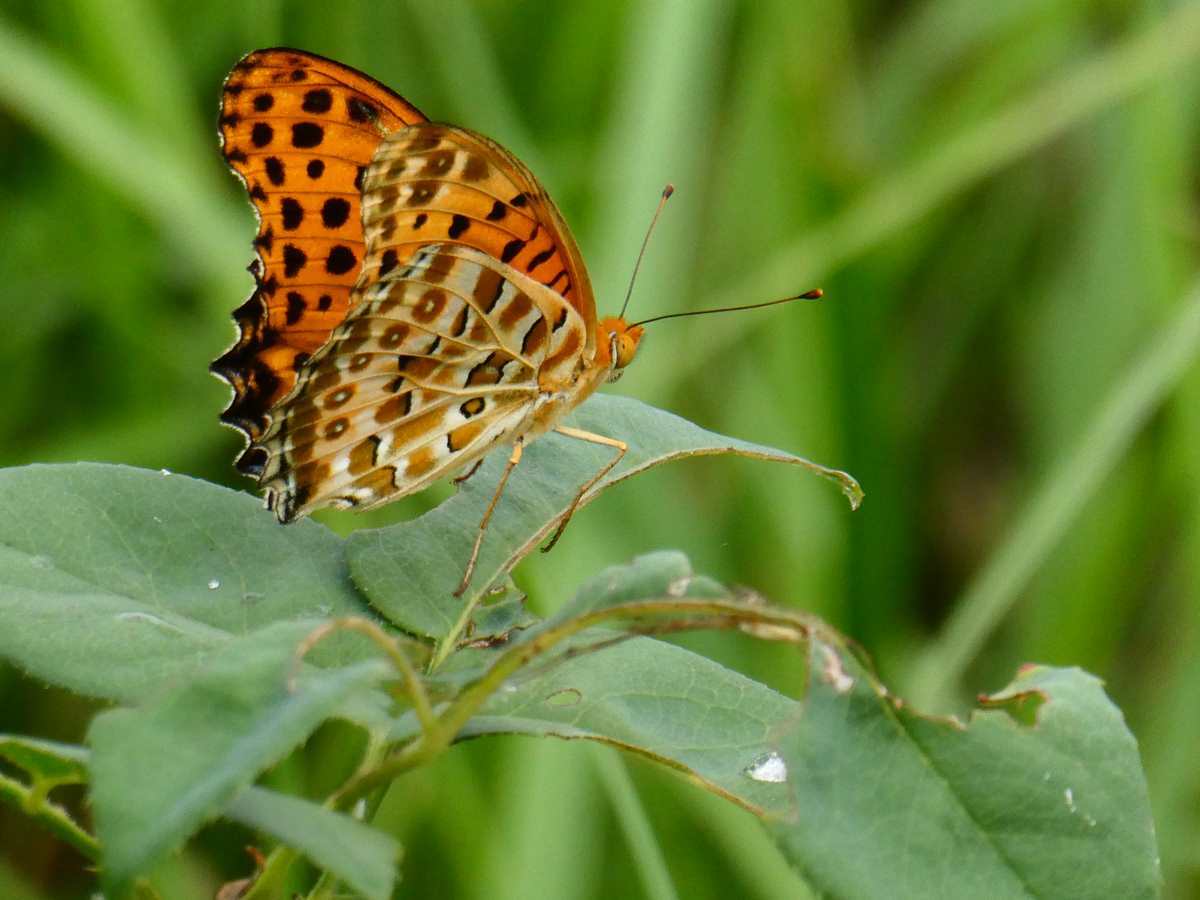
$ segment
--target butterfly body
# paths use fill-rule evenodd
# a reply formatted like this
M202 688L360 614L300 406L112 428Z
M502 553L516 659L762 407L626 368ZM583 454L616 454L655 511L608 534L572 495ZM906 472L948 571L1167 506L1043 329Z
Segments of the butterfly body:
M561 427L562 418L633 359L642 331L617 318L598 321L586 267L566 225L540 183L513 155L485 137L455 126L428 122L415 107L363 74L303 51L279 49L253 52L237 64L226 81L221 126L225 158L242 179L260 217L254 293L234 314L241 333L236 344L212 366L235 390L222 419L243 431L249 441L237 467L258 479L276 516L283 523L325 506L368 508L399 498L463 470L499 446L510 446L510 472L523 444L553 429L615 448L617 455L585 490L621 458L622 442Z

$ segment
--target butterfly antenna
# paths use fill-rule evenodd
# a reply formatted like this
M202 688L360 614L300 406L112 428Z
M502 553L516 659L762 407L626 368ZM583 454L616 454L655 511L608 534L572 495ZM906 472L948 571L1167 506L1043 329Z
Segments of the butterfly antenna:
M633 287L651 234L667 201L675 191L673 185L668 183L664 188L654 215L645 235L639 252L635 264L624 301L620 311L619 317L623 319L632 294Z
M628 327L643 325L667 319L727 312L731 312L758 309L803 300L813 300L820 299L824 292L820 289L814 289L803 293L771 301L753 304L673 313L657 316L634 323Z

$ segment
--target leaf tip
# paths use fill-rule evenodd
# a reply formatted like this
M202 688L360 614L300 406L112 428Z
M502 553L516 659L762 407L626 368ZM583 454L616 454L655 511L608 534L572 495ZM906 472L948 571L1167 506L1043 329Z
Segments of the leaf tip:
M846 475L846 479L842 484L842 490L849 502L852 511L857 511L861 505L865 497L865 493L859 484L853 477Z
M978 695L977 702L981 708L1003 712L1009 715L1016 723L1029 727L1037 727L1039 711L1049 700L1049 696L1041 688L1011 693L991 695L983 694Z

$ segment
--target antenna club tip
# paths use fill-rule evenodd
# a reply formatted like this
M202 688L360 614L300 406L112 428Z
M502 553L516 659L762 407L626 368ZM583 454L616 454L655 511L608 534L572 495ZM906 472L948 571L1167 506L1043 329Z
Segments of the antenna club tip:
M668 183L664 188L661 196L665 199L671 197L675 190L674 184Z
M817 288L806 292L800 295L801 298L806 299L818 299L823 298L824 294L822 289Z

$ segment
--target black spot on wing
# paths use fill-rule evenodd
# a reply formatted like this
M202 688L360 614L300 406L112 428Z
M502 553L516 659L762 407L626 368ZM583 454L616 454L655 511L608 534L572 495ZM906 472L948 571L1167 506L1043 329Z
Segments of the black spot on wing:
M531 273L554 255L554 248L550 247L532 257L526 267L526 272Z
M302 108L305 112L314 113L325 113L329 111L332 105L332 95L329 90L322 88L306 91L302 104Z
M288 325L295 325L302 317L307 305L302 295L294 290L287 293L287 300L286 321Z
M322 221L325 227L332 229L340 227L345 224L349 217L350 205L348 201L341 197L327 199L324 203L321 211Z
M350 97L347 101L347 107L349 115L352 121L361 123L374 122L378 119L379 113L378 109L370 103L355 97Z
M357 259L352 250L344 245L336 245L331 249L325 265L326 271L335 275L345 274L354 268L357 263Z
M282 221L284 230L295 230L300 226L303 220L304 212L303 208L299 202L294 198L286 197L281 200Z
M299 248L291 244L286 244L283 251L284 267L284 273L285 277L295 277L304 267L307 263L307 254Z
M292 145L297 148L305 149L315 147L321 144L324 138L324 129L319 124L312 122L300 122L292 125Z
M283 162L277 157L272 156L265 159L265 168L268 179L273 185L278 186L283 185L285 178L285 170Z
M382 255L378 271L379 276L382 277L391 271L397 265L398 259L396 250L392 249L388 249Z
M272 142L274 134L272 127L268 124L264 122L258 122L253 127L251 131L251 140L255 147L261 148L266 146Z
M513 239L504 246L501 256L501 261L508 264L521 250L525 245L525 241L518 239Z

